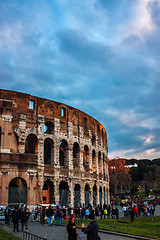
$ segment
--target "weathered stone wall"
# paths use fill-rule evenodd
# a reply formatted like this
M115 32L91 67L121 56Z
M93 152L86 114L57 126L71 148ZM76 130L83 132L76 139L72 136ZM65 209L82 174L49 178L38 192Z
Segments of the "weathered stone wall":
M4 90L0 90L0 107L1 147L0 145L1 154L8 154L7 159L13 159L13 154L15 153L20 156L32 153L37 155L36 164L31 164L29 158L23 158L26 160L21 165L15 161L14 163L14 175L11 162L1 160L4 156L0 158L0 178L7 183L0 190L3 195L3 199L0 198L0 203L7 203L7 189L10 179L16 177L23 177L27 184L27 200L28 204L36 204L42 202L43 188L44 182L48 180L53 183L54 193L53 199L57 204L59 201L59 186L62 180L67 182L69 187L69 205L74 206L74 189L76 184L80 184L80 201L82 205L85 201L85 185L89 184L89 201L93 204L93 188L95 184L97 188L97 205L99 202L99 190L102 186L102 205L104 202L104 193L107 204L109 201L109 188L108 165L107 161L108 157L107 138L107 134L102 124L95 119L83 112L64 104L32 96L27 94ZM60 163L60 154L64 152L64 165ZM75 159L73 156L73 147L75 143L78 147L75 154ZM31 174L34 181L34 187L30 188ZM95 157L93 162L92 151L95 150ZM8 169L7 174L3 174L4 169ZM63 141L66 146L60 146ZM34 169L34 175L27 172L33 172ZM26 167L21 168L24 163ZM95 161L95 167L92 166ZM73 159L75 160L76 164L74 163ZM9 172L10 177L7 176Z

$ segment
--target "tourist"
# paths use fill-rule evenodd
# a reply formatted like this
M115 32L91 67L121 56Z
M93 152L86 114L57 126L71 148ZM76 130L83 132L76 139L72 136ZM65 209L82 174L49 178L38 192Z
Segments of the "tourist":
M11 219L13 223L14 228L13 229L14 233L16 229L19 233L19 226L20 212L18 211L18 207L15 207L15 208L11 215Z
M104 220L107 215L108 214L107 207L105 207L104 212Z
M52 207L51 209L51 205L48 206L50 207L46 210L46 214L48 218L48 225L51 226L52 226L53 219L53 215L54 213Z
M24 225L27 232L28 230L28 221L30 214L28 207L27 209L22 209L21 213L20 211L20 216L22 228L23 231L24 227Z
M67 226L68 238L68 240L77 240L78 236L77 232L76 234L75 218L74 217L70 217L69 222Z
M11 208L10 210L9 206L8 205L4 212L5 218L5 224L10 224Z
M56 220L56 226L59 226L57 225L61 226L61 212L62 212L57 205L56 217L57 215Z
M89 216L89 220L90 224L87 226L86 227L83 223L82 226L82 233L83 231L86 235L87 233L87 240L97 240L99 239L98 234L98 225L95 219L95 216L92 212Z

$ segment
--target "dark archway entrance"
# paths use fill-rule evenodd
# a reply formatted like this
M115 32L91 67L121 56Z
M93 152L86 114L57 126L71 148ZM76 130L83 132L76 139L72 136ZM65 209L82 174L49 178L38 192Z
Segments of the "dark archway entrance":
M85 189L85 207L88 207L89 203L89 186L90 185L86 184Z
M75 191L74 200L74 206L76 207L80 206L80 186L81 185L77 184L75 186L74 193Z
M96 207L97 205L97 189L96 185L94 185L93 190L93 207Z
M66 140L62 140L60 143L59 148L59 162L60 166L68 167L68 144Z
M100 185L99 192L99 199L100 207L102 207L102 187Z
M27 203L27 184L25 180L21 178L14 178L9 184L9 190L8 203Z
M79 166L80 154L80 149L79 144L75 142L73 145L73 165L74 167L78 167Z
M68 207L69 205L69 187L67 182L61 181L60 185L59 186L59 204L62 206Z
M52 139L48 138L46 138L44 142L44 164L49 164L53 163L54 155L54 144Z
M48 180L44 182L43 189L42 200L43 204L49 204L54 203L54 189L53 182L52 182L49 180Z

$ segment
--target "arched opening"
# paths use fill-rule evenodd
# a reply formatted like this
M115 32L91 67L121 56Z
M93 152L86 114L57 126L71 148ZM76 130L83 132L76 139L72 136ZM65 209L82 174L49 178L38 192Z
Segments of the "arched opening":
M47 121L44 126L44 133L51 134L55 133L54 132L54 125L51 121Z
M74 167L78 167L79 166L80 154L80 148L78 143L74 143L73 146L73 165Z
M105 169L105 154L103 152L103 176L105 180L105 174L106 176Z
M106 197L105 186L104 188L104 196L103 194L104 198L104 204L106 204Z
M68 144L66 140L62 140L60 143L59 148L59 162L60 166L68 167Z
M46 138L44 142L44 164L49 164L53 163L54 155L54 143L52 139L48 138Z
M60 185L59 186L59 202L61 206L63 206L68 207L69 205L69 187L67 182L61 181Z
M86 184L85 189L85 207L88 207L89 203L89 186L90 185Z
M87 171L89 171L89 149L87 145L85 145L84 148L83 162L84 169Z
M27 203L27 184L25 180L21 178L17 177L17 178L12 179L9 184L9 190L8 203Z
M99 192L99 202L101 208L102 206L102 187L100 185Z
M80 206L80 185L78 184L76 184L74 190L74 194L75 192L74 197L74 206L76 207Z
M38 152L38 143L37 136L34 134L29 134L26 140L25 147L25 153L33 154L37 154Z
M45 204L49 204L54 203L54 189L53 182L52 182L49 180L48 180L44 182L43 188L42 199L42 203Z
M101 156L101 152L99 150L98 155L98 169L99 173L102 173L102 167Z
M92 169L93 173L96 173L96 154L94 148L92 151Z
M94 185L93 190L93 207L96 207L97 205L97 189L96 185Z
M91 138L92 144L92 146L96 146L96 139L94 135L92 135L92 140Z

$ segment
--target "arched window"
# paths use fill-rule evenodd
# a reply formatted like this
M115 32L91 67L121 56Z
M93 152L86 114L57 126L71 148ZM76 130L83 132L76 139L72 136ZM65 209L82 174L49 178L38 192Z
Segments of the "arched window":
M84 169L87 171L89 170L89 149L87 145L85 145L84 148L83 162Z
M92 151L92 170L94 174L96 171L96 154L94 148Z
M62 140L60 143L59 148L59 162L60 166L68 167L68 144L66 140Z
M54 125L51 121L47 121L44 126L44 133L51 134L55 133L54 132Z
M73 165L74 167L78 167L79 166L80 154L80 148L78 143L74 143L73 146Z
M53 163L54 155L54 144L52 139L48 138L46 138L44 142L44 164L49 164Z
M38 145L37 136L34 134L29 134L26 140L25 147L25 153L33 154L37 154L38 152Z
M101 152L99 150L98 155L98 163L99 173L102 173L102 165L101 156Z
M96 146L96 139L94 135L92 135L92 141L91 139L92 143L92 146Z

